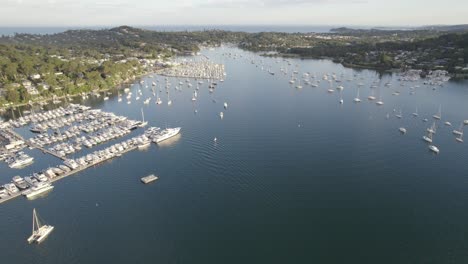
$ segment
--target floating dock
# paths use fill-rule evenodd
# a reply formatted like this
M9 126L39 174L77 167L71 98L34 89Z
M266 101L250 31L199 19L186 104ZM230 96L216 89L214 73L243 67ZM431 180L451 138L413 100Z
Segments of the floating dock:
M158 177L153 174L146 176L141 178L141 181L145 184L147 184L155 181L159 179Z

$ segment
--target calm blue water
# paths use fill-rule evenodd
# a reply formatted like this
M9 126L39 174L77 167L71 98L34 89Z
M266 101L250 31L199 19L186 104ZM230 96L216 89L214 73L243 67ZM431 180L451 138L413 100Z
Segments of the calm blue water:
M321 26L313 25L309 26L303 25L286 26L276 25L171 25L149 26L144 26L134 25L135 27L158 31L192 31L211 30L215 29L231 31L240 31L253 33L262 32L286 32L290 33L301 32L311 32L324 33L328 32L333 28L340 27L338 26ZM105 27L93 26L91 27L0 27L0 35L13 35L16 33L43 34L50 34L59 33L73 29L92 29L97 30L107 28L113 28L111 27Z
M164 104L143 106L143 99L151 95L150 89L142 88L144 95L140 101L118 103L116 94L108 101L93 99L83 103L138 119L142 106L151 126L182 126L181 136L161 146L152 146L146 151L135 151L55 183L55 189L46 197L32 201L21 198L0 205L0 251L4 263L321 263L466 263L468 259L468 211L467 144L457 143L451 133L453 129L440 124L433 142L442 150L439 155L432 155L421 138L430 123L421 122L423 118L431 118L442 104L443 121L451 121L456 128L463 119L468 119L468 82L451 82L435 91L421 84L414 95L409 95L409 89L415 82L399 88L396 75L379 75L373 71L354 71L328 61L308 60L291 60L290 72L296 64L299 72L344 74L344 79L357 75L364 77L360 104L352 103L358 81L342 82L344 105L338 105L339 94L327 94L328 84L322 81L317 89L307 86L300 90L288 85L289 77L279 73L279 68L289 66L281 60L260 57L235 49L226 48L203 52L211 59L225 64L227 72L225 82L219 84L214 94L209 94L206 82L201 88L196 103L190 101L194 89L184 86L182 93L171 89L172 106L168 107L163 95ZM42 245L27 245L26 240L31 231L31 212L36 207L41 216L56 229ZM37 162L24 170L12 170L1 165L0 181L4 183L17 173L21 175L56 164L57 160L32 150ZM380 80L380 88L376 88L376 95L381 94L385 105L380 107L364 99L371 93L370 84L375 80ZM138 178L154 172L161 178L156 184L142 185ZM230 105L221 121L218 115L225 100ZM403 119L394 118L393 109L402 109ZM242 55L236 59L225 56L226 51ZM403 136L397 131L403 125L409 132ZM420 118L410 116L417 106ZM395 89L400 90L401 96L391 96ZM267 73L268 68L277 73L273 76ZM383 86L387 81L393 84L390 88ZM140 85L132 85L134 94ZM261 71L260 59L266 69ZM172 80L173 87L179 80Z

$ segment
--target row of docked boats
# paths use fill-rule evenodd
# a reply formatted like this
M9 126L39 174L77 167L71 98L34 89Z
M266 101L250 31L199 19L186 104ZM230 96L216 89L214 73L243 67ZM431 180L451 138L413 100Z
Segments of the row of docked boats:
M50 179L41 173L42 174L35 174L32 176L25 177L23 178L19 176L14 176L11 182L4 185L0 187L0 200L5 199L11 196L15 196L21 194L25 196L26 198L31 199L35 198L50 191L54 188L49 181Z

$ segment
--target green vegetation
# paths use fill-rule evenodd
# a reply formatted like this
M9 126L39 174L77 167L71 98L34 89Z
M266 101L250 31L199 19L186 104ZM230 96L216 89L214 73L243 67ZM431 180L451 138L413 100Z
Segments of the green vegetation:
M273 32L251 33L214 30L190 32L158 32L123 26L117 28L102 30L72 30L57 34L47 35L20 34L0 37L0 106L9 103L17 104L59 96L76 94L109 89L144 73L166 65L166 60L175 54L192 54L204 46L215 46L225 43L232 43L244 49L257 52L270 52L275 55L320 58L329 58L348 66L381 69L405 69L409 68L429 70L436 69L444 69L453 74L468 75L468 34L465 27L458 26L445 28L408 30L356 30L345 28L334 29L331 33L287 33ZM452 32L445 31L453 28Z

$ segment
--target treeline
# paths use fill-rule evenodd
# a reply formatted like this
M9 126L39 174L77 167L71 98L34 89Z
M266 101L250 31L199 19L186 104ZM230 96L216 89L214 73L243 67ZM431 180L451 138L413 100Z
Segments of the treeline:
M10 45L0 44L0 82L3 86L2 93L2 102L23 103L33 99L23 83L26 82L40 93L36 96L49 97L55 95L59 96L110 88L140 73L141 68L137 60L131 60L126 62L118 63L110 59L101 63L95 63L95 57L66 57L66 51L58 49L27 45Z

